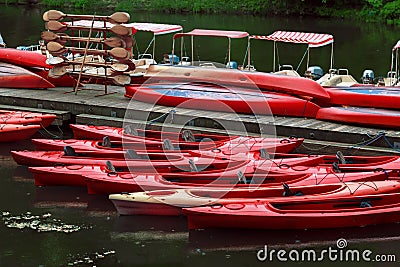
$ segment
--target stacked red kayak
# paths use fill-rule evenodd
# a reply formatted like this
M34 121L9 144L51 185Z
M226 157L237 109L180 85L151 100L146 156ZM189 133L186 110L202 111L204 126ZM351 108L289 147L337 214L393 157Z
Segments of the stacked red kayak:
M400 193L400 156L345 156L339 152L335 155L309 155L292 153L304 140L297 138L247 137L192 133L188 130L174 133L149 130L115 128L103 126L71 125L76 139L58 140L34 139L37 151L11 151L12 156L18 164L29 165L37 186L86 186L88 194L107 194L119 213L125 215L187 215L190 228L253 228L286 229L351 227L400 221L400 205L397 198Z
M48 114L29 112L18 111L0 110L0 142L10 142L28 139L33 135L41 128L46 128L55 120L56 116L52 114Z

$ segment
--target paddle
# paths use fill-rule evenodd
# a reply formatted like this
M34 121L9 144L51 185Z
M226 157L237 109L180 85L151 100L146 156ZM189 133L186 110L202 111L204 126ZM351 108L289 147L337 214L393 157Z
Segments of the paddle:
M95 78L102 79L108 79L113 81L116 85L120 85L122 86L130 84L131 80L130 76L129 75L119 74L112 74L108 76L100 76L95 74L83 73L80 75L83 77ZM58 78L66 74L77 76L75 75L79 75L79 73L73 72L69 72L65 66L56 66L49 70L49 77L56 78Z
M69 41L83 42L87 42L88 38L86 37L71 37L66 34L62 33L56 34L50 31L45 31L41 33L41 38L46 41L48 42L53 41L63 44L67 43ZM118 37L109 37L104 39L102 38L92 38L91 37L90 42L104 44L110 47L120 47L125 48L127 47L127 43L122 39Z
M130 66L127 64L122 63L104 62L85 62L84 65L87 66L98 67L111 68L113 71L122 72L128 71ZM46 63L50 65L60 65L64 66L73 65L80 65L83 63L79 61L67 61L64 59L60 57L52 57L48 59L47 58Z
M97 55L110 56L116 59L129 59L130 57L130 52L123 48L116 47L109 50L86 49L85 48L65 47L60 44L52 41L47 44L47 50L53 55L62 55L68 52L84 54L85 53L89 55Z
M60 11L54 10L48 10L50 11L46 11L43 15L43 20L46 21L56 20L57 21L65 18L82 19L93 19L100 21L105 21L116 24L127 23L128 23L130 19L130 15L128 13L124 12L116 12L109 16L104 16L94 15L96 16L88 15L84 15L66 14Z
M57 21L49 21L47 22L46 23L46 29L51 30L49 31L62 32L70 29L85 30L90 30L91 27L85 26L68 25ZM93 28L93 30L100 31L109 31L113 33L118 35L125 36L132 34L132 29L121 25L115 25L114 27L108 28L100 27L102 28Z

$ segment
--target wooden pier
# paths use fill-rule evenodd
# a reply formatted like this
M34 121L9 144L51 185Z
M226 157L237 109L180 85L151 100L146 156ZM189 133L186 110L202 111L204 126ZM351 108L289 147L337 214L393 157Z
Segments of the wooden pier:
M304 118L269 116L260 116L178 108L155 105L134 101L123 96L125 91L124 87L108 86L108 95L102 95L105 87L96 85L86 85L84 89L79 91L76 95L72 92L74 88L55 88L43 90L0 88L0 109L15 109L33 111L38 111L57 114L57 126L64 122L64 126L71 122L75 123L116 126L120 127L127 122L139 125L151 124L155 127L165 126L172 127L191 127L196 130L228 132L234 134L241 134L245 133L258 135L262 132L268 135L305 137L308 144L322 146L328 142L344 143L351 147L357 144L362 145L375 137L376 141L369 145L395 152L392 148L400 145L400 131L361 127Z

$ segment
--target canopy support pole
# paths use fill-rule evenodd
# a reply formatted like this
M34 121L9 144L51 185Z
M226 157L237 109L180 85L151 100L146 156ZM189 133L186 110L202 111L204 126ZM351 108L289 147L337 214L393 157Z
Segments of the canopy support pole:
M276 43L274 40L274 44L273 49L274 47L273 56L273 72L275 72L276 58Z
M306 69L307 71L309 67L310 57L310 47L308 44L307 51L307 60Z
M331 52L330 66L330 70L329 68L330 71L333 67L333 51L334 53L333 48L333 44L334 44L332 41Z
M173 39L172 50L172 60L174 58L175 48L175 39Z
M194 40L194 36L192 34L191 39L191 51L192 63L192 67L194 64L194 43L193 45Z
M231 38L228 37L228 65L230 69L231 67L231 62L230 64L231 60Z
M156 43L155 45L156 41L155 34L153 37L153 47L152 58L155 59L155 47Z
M248 38L248 62L247 67L248 65L248 70L250 70L251 58L250 59L251 55L250 40L251 40L249 36Z

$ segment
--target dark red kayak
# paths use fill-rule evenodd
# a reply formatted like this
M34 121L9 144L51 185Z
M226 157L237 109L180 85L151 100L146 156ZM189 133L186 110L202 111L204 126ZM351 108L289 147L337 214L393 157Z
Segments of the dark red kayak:
M24 68L19 66L6 63L2 63L0 60L0 87L5 88L19 88L30 89L28 88L37 89L54 88L55 86L51 83L42 77ZM1 51L4 49L0 49L0 53Z
M164 143L165 139L170 139L173 146L180 150L191 149L196 150L201 149L216 148L226 153L230 151L231 154L235 153L253 151L257 151L263 148L267 148L268 152L273 153L287 153L292 151L296 148L301 145L304 140L303 138L275 138L253 137L227 136L203 134L200 135L194 134L194 142L182 140L181 135L176 133L161 132L155 131L150 132L146 131L145 137L136 135L129 134L122 128L106 126L78 125L74 123L70 125L76 139L102 140L107 135L111 140L120 141L124 140L123 145L135 142L139 142L140 146L140 150L144 150L148 147L162 147ZM75 144L75 141L70 142ZM67 143L70 141L64 141Z
M16 65L26 67L35 67L48 68L52 68L52 66L47 64L46 61L46 56L36 52L11 48L3 48L1 49L0 50L0 62L5 62Z
M144 77L149 82L163 81L184 82L202 82L215 83L221 85L236 86L245 87L253 89L259 89L267 91L273 91L293 95L310 97L321 100L329 100L329 95L321 85L310 79L299 77L294 77L283 75L278 75L269 73L253 71L242 71L230 69L195 67L183 67L163 65L150 65Z
M0 124L0 142L12 142L16 141L25 140L29 138L37 132L41 127L38 125L29 125L9 124Z
M347 106L349 107L339 107L321 108L316 115L316 119L322 120L333 121L350 124L359 125L370 127L376 127L398 129L400 126L400 111L394 110L379 109L375 108L353 107Z
M227 88L215 84L207 83L146 83L142 85L131 85L125 86L126 92L125 96L143 102L167 106L207 110L249 114L272 115L306 117L314 118L320 107L307 100L279 93L263 92L252 90L248 90L241 88Z
M330 96L330 103L334 105L355 106L361 107L365 107L391 109L400 109L400 105L398 104L400 100L400 87L372 86L361 85L359 86L347 87L343 87L325 88Z
M392 193L390 194L379 194L355 196L337 197L331 198L327 197L319 200L308 200L299 199L253 203L232 203L224 205L218 205L207 207L184 208L183 212L188 218L188 229L225 228L273 229L301 229L330 228L353 227L400 222L400 205L399 201L400 193Z

